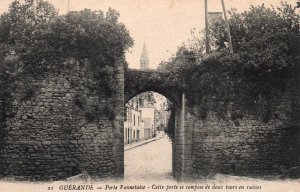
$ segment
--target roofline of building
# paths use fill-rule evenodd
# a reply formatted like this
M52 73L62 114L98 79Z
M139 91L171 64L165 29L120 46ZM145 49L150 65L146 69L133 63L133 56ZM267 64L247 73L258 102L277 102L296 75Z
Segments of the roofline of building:
M222 13L223 15L223 12L207 12L210 13Z

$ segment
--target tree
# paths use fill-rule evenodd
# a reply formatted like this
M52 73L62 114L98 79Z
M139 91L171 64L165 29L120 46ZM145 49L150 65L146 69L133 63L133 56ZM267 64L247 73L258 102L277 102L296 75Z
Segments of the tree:
M51 21L56 17L58 13L56 9L52 5L47 2L43 0L37 0L35 9L33 6L33 0L25 0L25 4L21 4L19 0L14 0L11 5L8 12L1 15L0 22L1 31L0 36L0 43L8 44L13 48L15 52L20 53L29 53L33 49L29 49L40 43L42 31L47 29Z
M70 12L66 15L58 17L51 23L49 32L45 36L47 43L52 49L57 51L60 58L66 58L64 59L72 58L82 63L88 61L88 66L96 83L90 87L92 90L105 92L110 95L112 94L117 85L115 74L116 73L115 66L117 59L122 59L125 52L129 47L133 45L133 41L124 25L118 22L119 13L110 8L104 17L103 11L92 11L88 9L77 12Z
M115 59L122 56L127 48L128 48L134 43L130 37L128 32L123 24L118 23L118 14L115 10L109 9L105 18L102 11L94 12L88 9L84 10L79 12L69 12L67 15L59 17L51 24L51 30L47 39L50 45L54 47L57 50L65 50L64 54L66 54L70 57L73 57L79 60L88 59L99 64L109 64L103 59Z
M240 73L241 78L246 78L244 81L251 82L251 86L248 86L250 93L256 96L262 95L268 98L272 97L276 95L287 88L287 82L299 61L300 41L299 28L300 30L299 22L300 17L292 6L286 3L282 3L281 7L276 8L267 8L263 5L255 7L251 6L249 11L238 13L233 9L229 12L231 16L229 20L233 41L233 48L237 51L234 64L231 66L235 73ZM221 21L212 27L212 37L216 46L219 50L226 49L227 36L225 30L225 22Z
M33 0L27 0L22 4L19 0L15 0L10 6L9 11L0 16L0 44L5 48L6 54L5 59L15 60L13 65L16 70L34 76L39 76L48 71L55 70L64 70L64 61L74 59L82 63L88 61L90 70L94 72L93 77L97 80L102 78L104 83L102 89L108 89L114 75L114 65L117 59L122 59L124 53L133 43L128 31L123 24L118 22L119 13L109 7L105 17L102 11L95 11L87 10L70 12L66 15L58 16L57 11L52 5L43 0L37 0L36 7L33 7Z
M233 8L230 12L230 17L229 21L235 54L230 55L227 46L228 42L224 20L217 21L211 28L211 41L217 49L216 53L200 57L196 61L189 59L189 55L199 55L197 50L193 50L196 46L184 49L191 50L189 54L181 48L175 58L164 64L159 68L174 73L170 76L176 77L176 81L184 86L191 104L198 104L204 108L203 111L211 110L216 111L222 111L226 113L226 109L237 110L243 110L244 113L252 113L260 115L257 111L264 111L269 115L273 112L278 109L284 95L288 92L293 92L292 89L296 89L294 85L299 69L297 69L300 60L299 55L300 50L299 15L292 6L282 2L281 7L276 8L267 8L263 5L255 7L251 6L249 10L242 13L238 13ZM200 51L203 43L199 41ZM283 113L289 110L287 106Z
M112 96L115 92L117 88L116 67L116 62L120 60L124 62L124 53L129 47L133 45L133 41L124 25L118 21L119 13L115 10L109 8L104 17L103 11L92 11L88 9L70 12L65 15L58 16L57 10L45 0L36 0L36 5L35 7L32 0L27 0L23 3L19 0L14 0L11 5L8 12L0 15L0 77L1 89L6 91L5 97L10 95L16 89L21 92L30 93L24 97L33 96L33 91L37 89L34 85L28 85L33 81L26 81L30 78L36 80L44 78L49 74L59 74L78 65L85 66L85 69L89 75L87 86L91 93L95 93L99 95ZM17 80L19 80L26 85L18 88L14 87ZM79 94L78 98L83 98Z
M298 53L299 47L299 15L295 12L295 8L283 2L282 6L276 9L274 8L267 8L263 5L257 7L251 6L249 11L245 11L244 13L237 13L235 9L233 9L229 12L230 16L229 22L233 39L233 45L235 51L236 49L245 68L254 70L260 68L261 72L267 73L273 70L281 70L286 67L296 65L293 61ZM226 48L226 44L228 41L226 33L224 20L216 23L212 28L212 38L216 47L220 50Z
M138 95L139 102L141 106L141 107L145 107L154 106L154 105L156 102L156 100L154 96L154 92L150 91L146 91L148 92L144 92Z
M176 82L177 86L182 89L186 87L188 82L189 81L185 81L190 78L190 74L193 73L193 70L198 60L197 56L198 56L193 50L189 49L184 46L182 46L178 48L176 55L167 62L161 62L158 67L158 71L165 72L167 77L169 78L170 82Z
M48 48L45 43L44 34L49 28L50 24L57 15L58 13L56 9L52 5L47 2L43 0L37 0L35 9L33 6L33 0L25 0L25 3L22 4L19 0L14 0L10 6L8 12L1 15L0 20L0 44L4 44L7 49L6 59L10 60L15 59L14 64L19 71L28 70L28 73L33 72L30 68L35 67L41 62L41 52L45 52Z

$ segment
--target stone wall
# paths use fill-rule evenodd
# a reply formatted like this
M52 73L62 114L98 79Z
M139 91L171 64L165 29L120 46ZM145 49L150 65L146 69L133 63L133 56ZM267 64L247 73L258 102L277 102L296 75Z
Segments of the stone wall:
M182 132L181 125L182 127L181 120L181 116L182 112L179 108L175 108L174 114L175 113L174 117L171 119L169 120L175 121L175 132L173 142L173 174L175 178L181 178L182 174L182 164L183 150L182 152L183 146Z
M193 166L192 168L193 158L192 150L193 145L191 132L192 128L189 123L187 107L186 108L186 103L185 94L182 94L180 98L181 102L179 105L177 105L175 109L175 133L173 141L173 174L175 179L179 181L183 181L188 180L191 178L192 172ZM174 120L174 119L170 119L170 120Z
M122 132L123 106L124 102L118 94L112 98L108 98L103 95L98 95L87 90L87 86L90 81L89 74L83 66L78 66L61 74L44 75L40 80L34 80L29 77L19 82L19 88L25 82L24 86L30 84L38 87L35 93L30 98L22 99L22 94L18 89L14 95L14 100L12 108L14 116L6 120L5 125L1 126L0 155L0 176L3 178L8 177L12 177L18 180L36 180L63 179L80 173L86 171L95 178L101 178L116 177L123 175L122 160L123 153ZM86 112L90 108L95 108L99 109L99 119L93 121L89 119ZM124 78L122 72L117 78Z
M236 121L219 119L215 114L209 113L206 119L199 118L194 115L189 115L188 123L193 127L192 136L193 145L192 156L193 160L192 167L192 177L197 178L218 173L227 174L258 177L269 176L275 176L280 174L299 163L299 155L296 154L296 149L299 149L299 139L296 145L297 139L294 135L293 131L288 124L280 120L273 119L265 123L253 117L245 117Z
M117 92L111 97L91 91L88 87L93 82L85 65L79 65L60 74L46 74L39 79L35 80L31 77L27 77L18 82L16 90L12 95L10 114L0 126L0 178L12 177L19 180L36 180L63 179L87 171L93 178L122 178L124 173L124 140L123 136L124 108L124 99L143 91L145 87L136 86L131 90L126 90L127 95L124 95L124 71L122 63L116 64L118 84ZM219 173L250 176L263 176L280 174L292 167L300 164L300 147L299 117L296 113L300 111L297 107L292 124L290 120L272 119L266 123L248 115L234 121L229 118L225 119L218 118L216 114L210 112L204 120L194 109L188 106L185 95L180 93L180 90L172 91L158 85L154 88L150 86L148 91L155 91L164 94L167 89L170 95L165 94L173 103L175 107L175 115L172 119L175 123L175 133L173 143L173 174L176 179L181 180L198 178ZM299 95L295 93L294 102L299 104ZM3 117L3 102L0 101L0 111ZM97 114L96 120L90 116Z

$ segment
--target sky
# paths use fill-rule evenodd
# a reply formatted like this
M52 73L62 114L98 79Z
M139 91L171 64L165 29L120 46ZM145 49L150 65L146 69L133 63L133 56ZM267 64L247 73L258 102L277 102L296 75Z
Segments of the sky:
M109 7L116 9L120 14L119 22L124 23L134 41L134 46L127 51L126 58L130 68L139 68L139 62L144 42L146 44L150 61L150 68L156 68L161 61L168 61L176 52L178 47L191 38L190 30L193 29L199 31L204 28L204 0L70 0L70 5L69 10L74 11L86 8L94 10L100 10L107 11ZM244 11L249 9L250 5L260 5L263 3L267 6L273 5L276 6L280 5L281 0L224 0L227 11L232 7L236 8L240 12ZM67 12L68 4L68 0L48 0L48 2L52 4L58 9L60 14L64 14ZM221 0L208 0L208 11L213 12L218 11L222 11ZM0 0L0 14L8 10L9 4L14 0ZM297 0L284 0L293 5L296 5Z

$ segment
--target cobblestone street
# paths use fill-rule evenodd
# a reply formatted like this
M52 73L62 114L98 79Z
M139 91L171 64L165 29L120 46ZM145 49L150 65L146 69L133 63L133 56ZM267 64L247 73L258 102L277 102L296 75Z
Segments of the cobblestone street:
M125 180L127 181L142 180L146 181L165 180L173 180L172 171L172 144L167 135L163 135L161 139L133 148L129 150L125 151Z

